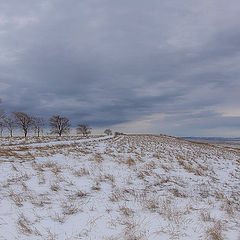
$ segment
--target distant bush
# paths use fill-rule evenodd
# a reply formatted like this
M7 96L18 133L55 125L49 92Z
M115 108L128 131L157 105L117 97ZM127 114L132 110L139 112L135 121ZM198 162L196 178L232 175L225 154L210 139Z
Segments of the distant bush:
M106 129L104 132L105 134L109 136L110 135L112 135L112 133L111 129Z
M114 138L115 137L122 135L126 135L123 133L119 132L115 132L114 134Z

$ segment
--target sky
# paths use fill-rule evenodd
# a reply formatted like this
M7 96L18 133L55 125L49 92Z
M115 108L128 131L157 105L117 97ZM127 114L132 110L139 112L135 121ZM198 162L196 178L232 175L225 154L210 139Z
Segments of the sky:
M47 119L51 116L57 114L68 117L74 126L80 123L87 123L95 129L102 130L106 128L129 133L160 133L177 136L211 136L240 137L240 29L239 25L240 7L240 0L180 0L123 0L119 1L107 0L0 0L0 88L1 108L8 112L21 111Z

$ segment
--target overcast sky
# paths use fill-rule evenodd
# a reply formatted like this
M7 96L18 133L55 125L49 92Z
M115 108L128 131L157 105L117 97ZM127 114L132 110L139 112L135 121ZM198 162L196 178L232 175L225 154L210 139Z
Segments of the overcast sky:
M74 125L78 123L87 123L94 128L103 129L107 127L126 132L151 133L162 133L178 136L240 136L240 4L239 0L147 0L23 0L0 0L0 97L2 101L1 107L8 111L22 111L47 118L54 114L59 114L69 117Z

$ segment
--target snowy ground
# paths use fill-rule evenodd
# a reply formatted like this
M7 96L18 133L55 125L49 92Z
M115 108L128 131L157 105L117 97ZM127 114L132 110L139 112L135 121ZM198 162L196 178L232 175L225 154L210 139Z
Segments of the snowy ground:
M159 240L176 239L192 240L197 239L208 240L240 240L240 150L221 147L205 144L200 144L165 136L134 136L112 138L97 138L93 139L63 138L59 142L47 139L37 140L32 139L25 142L21 139L10 140L6 139L1 139L0 152L0 239L12 240L59 239L63 240L77 239L130 240L153 239Z

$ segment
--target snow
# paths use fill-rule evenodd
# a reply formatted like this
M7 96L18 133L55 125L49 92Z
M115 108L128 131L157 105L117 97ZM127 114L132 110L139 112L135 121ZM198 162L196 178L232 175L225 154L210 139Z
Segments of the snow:
M203 239L220 239L239 240L240 236L239 226L240 218L240 150L204 144L199 144L166 136L140 135L127 136L114 137L98 137L85 139L65 138L61 141L50 141L50 139L39 142L29 139L27 143L20 139L12 140L10 145L2 140L0 163L0 239L36 240L41 239L105 239L109 240L120 239L164 239L182 239L186 240Z

